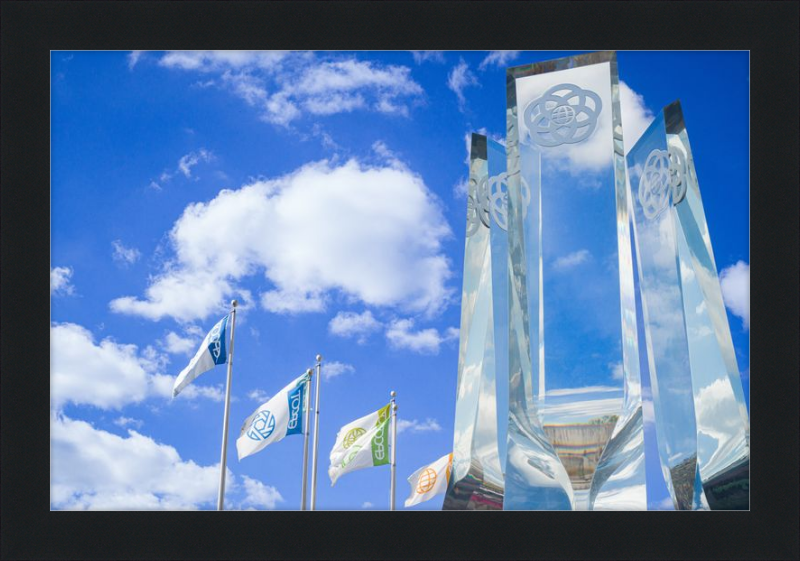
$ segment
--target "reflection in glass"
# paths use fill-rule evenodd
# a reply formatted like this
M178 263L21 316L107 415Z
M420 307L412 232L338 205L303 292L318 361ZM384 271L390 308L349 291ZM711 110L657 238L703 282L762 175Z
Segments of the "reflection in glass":
M443 505L443 510L498 510L503 508L503 478L498 451L498 428L495 377L495 351L492 284L492 247L489 228L492 212L490 208L489 169L486 136L473 134L471 141L463 288L453 458L453 466Z
M507 72L507 119L509 190L508 230L510 265L509 321L509 414L505 504L506 509L590 509L590 499L603 508L645 508L640 392L632 264L616 60L615 53L602 52L511 68ZM595 474L602 465L602 481L592 487ZM615 445L604 454L610 439Z
M664 473L676 509L749 509L749 421L695 170L693 158L679 102L665 108L629 153L628 165L633 204L644 317L659 449Z

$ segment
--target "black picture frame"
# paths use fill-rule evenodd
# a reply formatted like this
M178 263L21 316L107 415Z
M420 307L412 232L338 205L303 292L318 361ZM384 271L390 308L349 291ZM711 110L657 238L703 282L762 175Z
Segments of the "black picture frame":
M800 310L798 305L799 175L798 129L800 8L799 2L613 2L600 0L589 2L318 2L46 1L2 2L0 69L0 213L0 336L1 342L0 435L0 555L5 559L797 559L800 555L800 511L798 475ZM51 512L49 505L49 137L50 50L134 49L414 49L749 50L751 54L751 359L752 387L751 510L747 512L682 513L444 512L87 512Z

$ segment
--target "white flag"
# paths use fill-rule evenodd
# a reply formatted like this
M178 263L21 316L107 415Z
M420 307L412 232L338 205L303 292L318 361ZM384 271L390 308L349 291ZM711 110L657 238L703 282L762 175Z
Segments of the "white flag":
M411 487L411 493L404 503L406 508L428 500L441 493L446 491L450 474L452 462L452 452L437 460L433 463L419 469L407 479Z
M330 465L328 471L333 486L338 478L345 473L364 468L388 464L390 460L389 428L390 422L390 403L377 411L354 421L341 428L337 435L335 444L330 454Z
M219 364L224 364L227 360L227 344L226 331L229 315L225 315L212 329L207 335L197 352L188 365L176 378L173 389L173 398L198 376Z
M294 434L303 434L304 428L306 393L307 383L310 378L307 373L302 375L285 387L276 395L260 407L245 420L236 443L239 460L255 453L272 443L280 441L286 436Z

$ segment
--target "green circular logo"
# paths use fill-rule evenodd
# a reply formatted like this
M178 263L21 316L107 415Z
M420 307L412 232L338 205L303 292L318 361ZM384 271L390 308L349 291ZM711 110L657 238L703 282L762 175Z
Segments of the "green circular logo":
M342 462L341 467L344 468L353 460L358 453L362 447L361 445L354 445L352 449Z
M350 430L345 436L343 442L343 448L347 449L354 444L357 439L366 433L366 430L362 428L357 427Z

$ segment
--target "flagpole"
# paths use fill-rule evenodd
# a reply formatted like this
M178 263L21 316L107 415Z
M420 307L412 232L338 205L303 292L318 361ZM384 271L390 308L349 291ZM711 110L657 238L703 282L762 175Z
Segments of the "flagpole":
M311 489L310 510L315 510L316 502L316 489L318 450L318 445L319 415L320 411L319 407L320 395L320 376L322 356L318 353L316 360L315 405L314 437L313 450Z
M220 474L217 510L220 511L224 510L225 477L226 473L226 462L227 450L230 400L234 343L234 337L237 301L232 299L231 304L232 309L231 314L231 328L230 345L228 355L227 376L223 428L220 468Z
M397 409L398 407L395 400L396 392L391 390L392 420L391 424L392 430L391 461L390 505L390 510L395 511L395 498L396 476L396 425Z
M301 510L306 510L307 484L308 460L308 449L310 430L309 422L310 420L310 401L311 379L313 376L313 370L309 368L307 371L309 378L306 382L306 391L304 408L305 412L304 427L304 441L303 464L302 490L301 495Z

